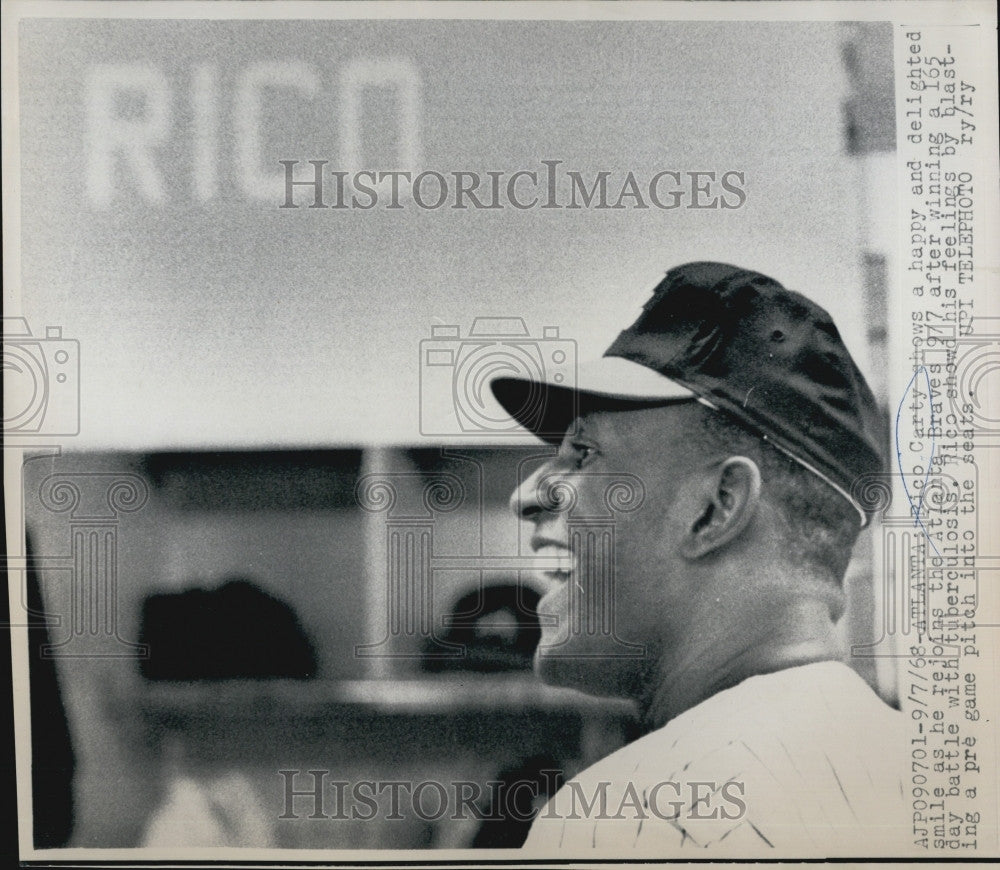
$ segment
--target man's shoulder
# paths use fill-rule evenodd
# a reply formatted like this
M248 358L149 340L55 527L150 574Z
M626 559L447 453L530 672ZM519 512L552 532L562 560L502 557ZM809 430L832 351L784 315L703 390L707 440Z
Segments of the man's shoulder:
M768 849L793 842L830 849L829 840L894 816L902 804L903 716L880 700L861 678L843 664L826 662L754 677L703 702L661 728L618 750L572 779L544 810L532 831L529 846L571 836L572 842L633 842L636 848L727 843L729 849Z
M881 752L884 745L898 746L905 729L905 717L883 701L850 667L831 660L753 677L730 689L720 692L658 729L619 749L584 771L589 778L615 777L623 772L631 774L677 775L731 747L730 756L738 758L755 750L782 748L785 753L834 751Z

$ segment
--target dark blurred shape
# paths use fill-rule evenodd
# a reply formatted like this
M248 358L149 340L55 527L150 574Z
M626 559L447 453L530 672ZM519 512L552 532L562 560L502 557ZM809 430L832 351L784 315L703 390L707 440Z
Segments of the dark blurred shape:
M29 644L29 689L31 720L31 732L33 840L35 848L58 848L67 846L72 833L74 809L72 784L75 770L75 759L67 718L58 683L54 658L42 656L42 648L51 643L37 569L33 567L33 553L30 532L26 535L27 575L27 617ZM4 608L8 606L5 595Z
M497 585L471 591L456 602L452 612L445 620L445 643L462 645L465 651L452 656L433 655L430 646L426 647L423 666L426 671L463 670L482 672L496 672L531 669L534 651L540 639L540 627L537 612L539 594L530 588L518 585Z
M144 455L141 465L142 470L167 504L178 511L255 511L352 510L357 507L355 488L361 467L362 453L356 449L333 450L277 450L255 451L167 452Z
M849 82L849 93L844 103L845 136L848 153L854 155L894 151L896 143L895 83L892 26L887 22L877 24L867 23L849 25L849 35L843 46L842 56Z
M140 662L140 671L146 679L180 681L233 679L288 678L307 679L316 677L317 663L315 651L292 608L245 578L232 578L214 590L190 589L183 592L148 596L143 605L139 642L149 645L149 657Z
M564 777L560 764L553 757L546 755L534 755L499 773L496 787L492 790L493 800L471 845L476 848L519 848L523 846L534 818L547 801L563 785Z

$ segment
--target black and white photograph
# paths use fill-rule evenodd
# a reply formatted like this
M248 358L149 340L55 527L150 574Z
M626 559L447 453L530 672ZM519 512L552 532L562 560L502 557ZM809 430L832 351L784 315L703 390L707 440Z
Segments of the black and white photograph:
M1000 290L996 6L981 2L176 2L11 2L3 8L4 492L16 815L15 847L22 866L436 866L585 866L703 861L980 861L1000 858L997 633L1000 623Z

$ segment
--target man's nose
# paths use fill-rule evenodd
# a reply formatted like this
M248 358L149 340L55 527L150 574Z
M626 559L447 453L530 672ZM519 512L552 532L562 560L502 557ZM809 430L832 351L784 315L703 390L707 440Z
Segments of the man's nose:
M524 520L536 520L546 510L541 493L541 482L543 477L552 470L549 463L545 463L527 478L515 489L510 498L509 503L511 509L518 518Z

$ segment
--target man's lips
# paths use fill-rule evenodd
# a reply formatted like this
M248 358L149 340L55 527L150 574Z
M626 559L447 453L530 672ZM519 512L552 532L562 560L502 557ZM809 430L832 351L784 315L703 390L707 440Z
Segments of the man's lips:
M534 558L534 569L537 574L548 580L558 582L568 582L575 568L575 560L572 552L568 547L553 541L540 541L532 540L532 547Z

